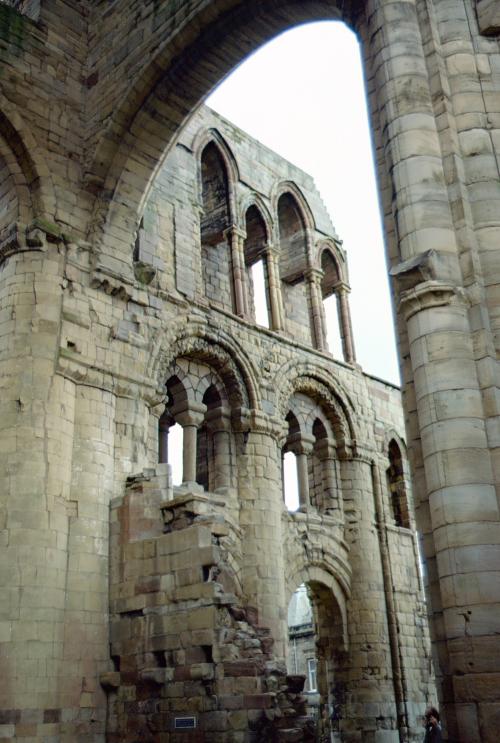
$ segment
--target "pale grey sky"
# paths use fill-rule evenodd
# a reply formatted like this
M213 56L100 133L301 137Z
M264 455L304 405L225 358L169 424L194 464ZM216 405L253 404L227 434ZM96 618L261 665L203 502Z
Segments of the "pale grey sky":
M207 100L208 105L254 137L313 176L348 255L352 293L350 298L357 356L365 371L398 384L399 379L381 228L359 50L355 35L339 22L323 22L298 27L278 37L259 50L235 70Z

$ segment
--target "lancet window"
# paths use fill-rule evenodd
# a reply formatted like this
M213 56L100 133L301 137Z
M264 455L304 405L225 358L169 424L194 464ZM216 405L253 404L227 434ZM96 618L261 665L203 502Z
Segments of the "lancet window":
M393 516L395 525L399 527L410 528L410 516L402 453L399 446L393 438L389 443L388 452L389 466L387 470L387 478Z

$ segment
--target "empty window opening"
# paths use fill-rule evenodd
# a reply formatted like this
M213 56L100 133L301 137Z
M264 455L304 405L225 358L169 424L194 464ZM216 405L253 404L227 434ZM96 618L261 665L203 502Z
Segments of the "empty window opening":
M224 160L217 146L211 141L203 151L201 161L202 201L202 214L200 227L201 239L202 269L205 293L208 299L220 305L225 309L230 311L234 311L234 289L232 285L232 269L230 255L230 249L225 231L230 227L229 193L228 176Z
M389 447L389 466L387 470L387 475L388 485L391 501L392 512L395 525L399 527L410 528L410 518L404 471L403 466L403 461L400 449L396 441L391 440Z
M317 692L317 661L315 657L307 659L308 683L308 692Z
M266 226L260 210L253 204L246 212L245 219L246 238L244 244L244 258L247 278L248 306L248 314L260 325L267 328L271 327L269 293L269 283L266 256L268 238Z
M285 504L288 510L293 512L298 510L299 506L299 493L296 455L290 451L286 451L283 456L283 493Z
M338 311L337 298L335 294L331 295L323 299L323 305L326 329L326 335L327 347L330 352L335 358L340 359L344 358L342 347L342 342L340 330Z
M264 260L260 259L250 267L251 275L251 283L253 304L254 308L255 320L257 324L266 328L270 328L269 314L269 310L267 298L267 283L265 273L265 267Z
M285 192L280 197L278 203L278 217L280 244L280 268L281 278L289 283L293 283L302 276L307 266L307 247L306 230L301 211L296 199L291 193Z
M175 487L182 483L183 475L183 429L181 425L175 422L168 430L168 455L167 460L171 467L172 475L172 483Z

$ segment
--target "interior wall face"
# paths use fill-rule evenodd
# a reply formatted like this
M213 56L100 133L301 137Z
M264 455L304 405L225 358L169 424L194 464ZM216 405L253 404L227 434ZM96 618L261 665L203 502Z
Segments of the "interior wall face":
M387 449L394 431L403 439L392 390L364 375L354 364L334 363L321 347L321 267L312 262L314 242L336 236L311 180L280 169L279 157L261 149L256 169L254 143L244 138L233 150L210 131L217 124L196 107L234 65L280 31L310 19L344 19L361 40L402 365L406 429L417 525L422 536L430 628L447 740L476 743L496 740L500 728L500 503L498 414L500 58L495 0L370 0L339 9L329 0L42 0L38 3L0 3L0 737L13 740L133 740L138 725L151 739L178 743L170 726L196 684L196 699L205 700L214 680L225 682L222 696L242 696L237 719L227 709L203 709L205 741L269 734L250 730L250 720L262 720L259 694L294 694L277 671L273 691L268 668L255 658L240 667L244 640L262 652L266 664L283 656L287 599L302 581L327 585L345 619L337 669L344 716L340 741L418 739L417 717L432 695L418 589L405 594L407 580L418 582L413 531L393 527L386 487ZM158 421L165 408L165 384L177 359L207 363L229 391L227 413L211 420L211 440L218 440L217 472L233 467L228 486L210 499L188 478L184 498L162 511L162 502L172 495L165 465L157 465ZM285 512L280 488L287 402L298 392L337 417L338 480L342 483L342 513ZM207 296L201 246L203 196L200 162L205 147L213 140L236 191L227 192L229 222L217 245L224 246L226 300ZM258 329L249 316L244 264L245 216L250 191L266 194L266 216L274 224L266 250L270 311L276 332ZM294 276L280 276L278 201L285 192L297 200L306 232L303 267L293 254ZM185 428L185 469L192 472L196 432L205 415L201 376L185 398L191 401L179 414ZM313 439L305 419L296 446L305 489ZM164 638L182 631L189 602L204 596L182 646L166 647ZM220 651L222 629L246 618L243 646ZM183 573L186 559L195 560L194 573Z

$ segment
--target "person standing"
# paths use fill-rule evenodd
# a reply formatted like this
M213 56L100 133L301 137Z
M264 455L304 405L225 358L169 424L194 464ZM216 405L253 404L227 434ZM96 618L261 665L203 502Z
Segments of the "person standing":
M424 717L425 734L423 743L442 743L442 734L440 722L440 716L438 711L435 707L431 707L426 710Z

